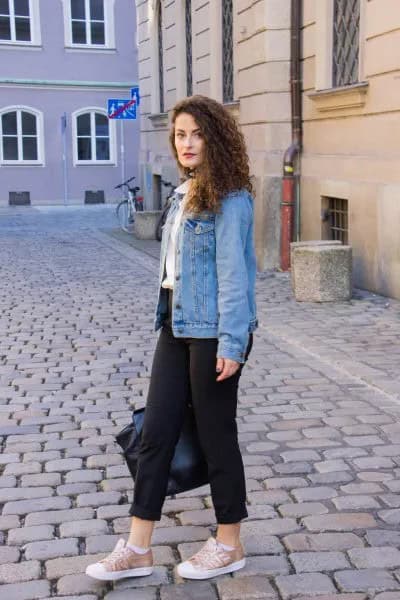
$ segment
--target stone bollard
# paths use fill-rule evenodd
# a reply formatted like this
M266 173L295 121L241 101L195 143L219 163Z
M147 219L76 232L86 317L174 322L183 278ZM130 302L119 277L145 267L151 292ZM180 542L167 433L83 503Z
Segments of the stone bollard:
M291 254L292 286L296 300L304 302L324 302L350 300L352 293L352 246L343 246L340 241L322 241L303 242L291 244Z
M153 211L141 211L135 213L134 234L138 239L156 239L156 228L161 215L162 210L155 210Z
M295 285L294 276L295 270L293 269L293 265L294 253L297 248L302 248L306 246L310 246L312 247L319 246L332 245L341 246L342 242L339 240L311 240L309 241L293 242L290 244L291 266L291 280L292 290L295 291Z

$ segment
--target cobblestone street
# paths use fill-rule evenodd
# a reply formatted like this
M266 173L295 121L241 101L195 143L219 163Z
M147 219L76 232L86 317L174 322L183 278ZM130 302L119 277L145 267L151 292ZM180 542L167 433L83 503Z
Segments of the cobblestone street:
M132 408L144 405L156 336L152 329L158 267L154 243L139 244L118 233L105 233L117 227L113 206L85 208L0 209L0 258L1 262L0 315L0 597L5 600L60 598L67 600L292 600L400 600L400 302L356 289L352 302L319 305L297 304L292 298L288 274L266 272L258 275L257 294L260 328L255 332L253 349L241 379L238 421L247 479L249 517L242 526L244 544L248 557L246 567L233 575L203 582L185 583L176 576L175 564L192 554L214 530L214 518L208 486L166 501L154 538L156 568L150 577L123 580L116 584L97 582L83 574L87 565L106 555L129 530L128 510L132 496L132 481L113 436L129 422Z

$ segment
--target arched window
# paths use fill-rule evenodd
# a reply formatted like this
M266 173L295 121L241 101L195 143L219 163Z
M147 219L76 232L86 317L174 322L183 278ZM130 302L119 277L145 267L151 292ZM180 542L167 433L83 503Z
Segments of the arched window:
M192 67L192 27L191 4L191 0L185 0L185 22L186 44L186 82L187 96L191 96L193 94Z
M222 0L222 59L223 63L222 67L223 79L223 102L232 102L234 98L233 75L233 9L232 0Z
M41 113L27 107L8 107L1 112L0 125L1 149L1 163L6 164L41 164L43 161L43 153L41 144L43 137L43 126Z
M74 137L74 164L96 164L113 163L115 155L114 142L114 123L109 121L106 113L103 109L95 108L84 109L74 114L74 127L73 131Z
M160 113L163 113L165 109L164 98L164 84L163 51L163 18L161 1L159 0L157 10L157 30L158 52L158 67L159 89L159 107Z

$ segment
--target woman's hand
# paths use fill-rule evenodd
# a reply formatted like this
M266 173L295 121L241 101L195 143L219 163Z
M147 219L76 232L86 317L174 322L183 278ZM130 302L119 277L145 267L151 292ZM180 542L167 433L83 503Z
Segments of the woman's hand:
M226 358L217 358L216 371L221 374L217 377L216 382L221 381L231 376L239 369L240 363L236 361Z

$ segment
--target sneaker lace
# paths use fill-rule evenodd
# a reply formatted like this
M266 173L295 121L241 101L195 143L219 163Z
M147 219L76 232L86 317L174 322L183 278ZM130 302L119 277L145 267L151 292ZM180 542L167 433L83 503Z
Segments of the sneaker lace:
M194 563L203 563L207 565L213 562L213 560L221 553L221 549L219 548L217 544L213 545L207 544L201 548L191 559Z
M123 549L115 549L106 557L102 560L101 559L100 563L104 563L106 565L112 565L114 562L119 560L125 558L127 554L127 549L125 548L121 548Z

